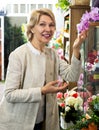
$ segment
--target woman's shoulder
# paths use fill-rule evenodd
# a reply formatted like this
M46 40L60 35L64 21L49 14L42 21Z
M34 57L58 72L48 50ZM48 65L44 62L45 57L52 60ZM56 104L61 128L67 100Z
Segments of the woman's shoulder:
M23 52L27 51L28 46L26 45L29 43L25 43L20 46L16 48L14 48L16 49L11 52L15 53Z
M24 44L18 47L10 53L10 56L14 56L12 55L16 56L15 55L19 57L22 57L27 54L28 50L28 48L27 43Z
M23 44L15 49L13 52L22 52L27 50L27 43L26 43L24 44Z

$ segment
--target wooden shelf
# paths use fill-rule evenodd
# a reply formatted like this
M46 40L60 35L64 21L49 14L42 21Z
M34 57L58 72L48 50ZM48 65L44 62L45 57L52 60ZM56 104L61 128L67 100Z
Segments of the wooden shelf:
M84 5L78 6L80 5L74 5L69 7L71 8L66 12L64 14L64 25L65 23L65 19L66 21L69 15L69 33L65 33L64 31L64 56L66 53L65 54L66 50L66 42L69 41L69 63L71 63L72 51L72 47L75 40L77 36L77 29L76 25L79 23L82 16L84 14L86 10L89 11L90 10L90 6ZM76 86L77 86L77 82L71 82L69 86L70 90L71 89Z
M99 28L99 22L92 22L91 21L90 26L98 26Z
M69 33L68 34L64 33L64 47L65 47L66 47L66 42L68 39L70 44L69 53L70 51L69 56L69 61L71 64L72 50L73 52L72 47L74 42L76 38L78 33L77 34L77 29L76 25L79 23L82 16L85 12L85 11L89 11L90 10L90 6L84 5L72 5L68 11L64 13L64 24L66 19L69 15ZM64 56L65 54L65 48L64 48Z

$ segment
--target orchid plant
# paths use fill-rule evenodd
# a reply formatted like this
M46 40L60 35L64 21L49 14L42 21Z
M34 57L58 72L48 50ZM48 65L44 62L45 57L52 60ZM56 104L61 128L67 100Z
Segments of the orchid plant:
M90 12L86 11L82 16L79 24L77 24L77 29L79 34L80 33L85 30L89 29L90 23L91 22L95 22L99 20L99 8L97 7L92 7Z

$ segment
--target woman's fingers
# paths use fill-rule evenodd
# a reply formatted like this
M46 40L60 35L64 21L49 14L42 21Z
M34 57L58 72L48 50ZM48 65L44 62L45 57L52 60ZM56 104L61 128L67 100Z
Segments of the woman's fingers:
M58 86L57 89L58 91L62 91L66 89L69 85L69 82L64 82L63 85L62 84L59 88Z

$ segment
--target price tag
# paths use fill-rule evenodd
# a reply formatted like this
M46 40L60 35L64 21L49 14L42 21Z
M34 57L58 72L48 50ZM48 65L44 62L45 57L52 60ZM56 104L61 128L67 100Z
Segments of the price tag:
M99 79L99 74L94 74L93 77L96 81L97 80Z

